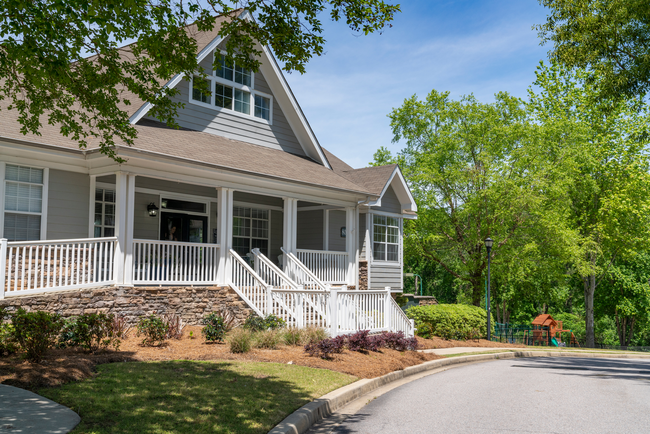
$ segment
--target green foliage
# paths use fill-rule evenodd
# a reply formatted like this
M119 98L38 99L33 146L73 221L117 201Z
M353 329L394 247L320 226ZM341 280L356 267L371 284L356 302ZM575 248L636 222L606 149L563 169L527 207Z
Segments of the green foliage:
M55 345L57 337L63 324L63 320L59 315L41 311L28 312L20 307L12 316L11 318L15 340L25 354L26 359L33 362L40 362L48 349Z
M415 306L407 309L406 313L408 317L414 320L417 331L417 335L426 338L436 336L446 339L464 340L476 338L476 331L480 337L486 338L487 334L487 316L486 311L478 307L465 305L453 304L441 305Z
M306 334L303 329L299 328L287 328L283 330L281 335L284 343L289 346L297 346L305 344Z
M623 95L630 97L643 95L650 91L650 59L647 54L650 43L650 3L642 0L540 0L541 4L546 7L549 13L546 23L536 26L543 43L552 43L552 49L549 54L550 58L570 68L580 67L590 70L591 80L598 81L600 93L603 97L615 99Z
M303 329L305 336L304 343L319 341L324 339L328 337L328 333L322 328L318 327L310 327Z
M282 319L272 314L267 316L263 318L252 313L246 320L243 325L244 328L253 332L262 331L271 329L272 330L278 329L286 326L286 322Z
M271 349L276 349L283 339L282 334L276 330L268 329L269 330L259 331L254 334L253 341L256 348Z
M10 355L16 352L18 349L17 343L15 341L15 335L13 325L8 321L12 318L6 307L0 307L0 357L5 355Z
M85 314L65 320L59 335L59 347L73 347L78 346L89 352L93 352L113 346L116 351L118 350L121 342L114 330L115 315L111 314L98 313L100 314Z
M251 350L253 340L253 335L251 331L247 329L241 328L235 328L229 335L227 339L231 353L245 353Z
M153 314L148 316L140 317L136 327L138 336L144 336L142 344L146 346L157 346L161 345L165 342L168 332L168 325L160 316Z
M220 315L216 313L210 313L205 316L202 320L204 326L201 332L205 338L206 341L211 342L222 342L225 335L228 332L224 318Z
M400 7L377 0L341 2L337 1L281 0L270 2L255 0L244 2L254 20L250 20L237 9L242 3L228 0L207 0L203 2L184 2L179 0L139 1L117 6L112 3L74 0L39 2L2 2L0 8L0 37L3 41L0 59L0 100L5 99L18 115L24 133L38 133L42 126L42 118L85 148L90 139L99 146L102 152L120 162L124 161L115 153L115 142L132 145L138 132L129 121L124 93L131 93L150 105L149 115L177 128L176 114L182 103L172 101L168 96L178 95L178 89L164 86L175 75L191 77L198 71L196 33L213 29L220 25L219 36L223 38L229 60L244 68L257 71L260 65L260 46L270 46L286 71L305 72L305 65L313 55L322 55L324 43L321 16L327 8L332 21L344 20L353 31L367 34L383 30L392 20ZM128 49L129 56L119 56ZM127 49L116 49L130 43Z

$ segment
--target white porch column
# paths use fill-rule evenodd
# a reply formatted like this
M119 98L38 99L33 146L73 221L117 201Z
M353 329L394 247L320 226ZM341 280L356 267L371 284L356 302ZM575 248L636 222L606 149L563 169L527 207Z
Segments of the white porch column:
M348 262L347 271L347 285L355 285L356 280L355 276L356 266L356 244L355 240L357 236L355 216L356 216L356 207L346 207L346 250Z
M122 172L116 172L116 198L115 221L115 235L117 238L117 243L115 251L114 266L114 273L116 284L120 285L124 285L124 272L126 243L127 189L127 174Z
M133 250L134 230L135 202L135 183L136 175L129 174L127 176L126 221L125 247L124 276L124 284L131 286L133 277Z
M96 182L97 176L95 175L90 175L90 180L89 203L89 226L88 231L89 233L88 238L94 238L94 231L95 209Z
M283 225L283 247L287 252L294 253L296 252L297 238L297 205L298 199L283 197L284 202ZM287 262L287 258L283 258L283 266L286 272Z
M217 217L218 221L217 228L217 234L219 246L219 255L217 275L217 285L227 285L231 279L231 266L229 252L232 247L232 232L233 210L233 190L228 188L217 188L218 195L217 202Z

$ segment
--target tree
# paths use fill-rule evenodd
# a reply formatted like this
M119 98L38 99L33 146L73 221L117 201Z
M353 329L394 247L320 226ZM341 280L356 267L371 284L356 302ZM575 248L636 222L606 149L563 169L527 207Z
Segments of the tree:
M227 60L250 70L258 70L261 46L270 46L287 71L305 72L305 65L313 55L322 55L324 43L321 14L327 10L331 19L337 21L343 19L352 30L366 34L378 31L389 25L399 7L380 0L274 0L252 0L244 2L249 15L232 7L243 3L233 0L211 0L185 2L181 0L127 1L46 0L35 2L7 0L0 7L0 100L7 100L3 108L18 110L22 133L38 134L43 122L60 126L61 133L72 138L84 149L90 139L96 139L102 152L120 161L114 150L116 140L131 145L137 133L124 109L131 101L124 94L129 93L154 106L148 114L172 126L176 126L175 117L180 104L171 102L168 97L178 92L163 86L178 73L189 77L198 70L194 33L212 30L218 21L222 24L218 34L226 39ZM132 41L127 47L117 48Z
M644 252L636 255L627 260L619 260L608 270L608 274L603 281L603 296L598 304L599 311L614 318L620 346L630 346L634 337L635 327L647 322L650 309L650 254Z
M566 190L563 178L565 157L562 149L551 147L539 140L538 126L530 123L523 102L504 93L497 94L493 104L480 103L472 95L451 101L448 94L433 90L423 102L412 96L389 115L395 142L405 140L406 146L398 156L418 206L418 219L405 226L405 244L410 244L409 251L439 264L454 277L470 286L472 303L478 306L482 298L487 261L484 241L488 236L496 240L492 251L495 268L517 261L522 263L532 260L525 250L535 251L536 234L545 234L553 244L563 238L558 211L564 202L562 196Z
M566 150L565 154L571 156L572 163L566 165L567 173L572 179L568 187L568 198L570 209L567 225L574 233L566 245L573 269L582 280L584 292L587 347L593 347L595 342L594 319L594 297L598 287L616 261L626 259L636 251L646 251L650 240L650 180L648 154L648 110L640 99L603 99L598 93L599 84L587 81L588 73L583 70L569 70L555 65L547 66L541 65L536 73L537 78L534 84L540 88L538 92L530 91L529 110L544 132L546 143Z
M599 83L601 95L611 99L623 95L628 97L645 95L650 89L650 3L646 0L540 0L541 4L551 10L546 23L536 26L543 43L553 43L550 59L563 64L568 68L581 68L591 70L590 81Z

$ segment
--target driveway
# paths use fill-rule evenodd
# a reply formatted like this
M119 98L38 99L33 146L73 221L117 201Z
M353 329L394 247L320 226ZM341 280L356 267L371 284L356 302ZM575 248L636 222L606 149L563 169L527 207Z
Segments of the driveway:
M567 358L524 358L473 364L425 377L397 388L375 399L337 427L333 432L342 433L554 433L650 433L650 360Z

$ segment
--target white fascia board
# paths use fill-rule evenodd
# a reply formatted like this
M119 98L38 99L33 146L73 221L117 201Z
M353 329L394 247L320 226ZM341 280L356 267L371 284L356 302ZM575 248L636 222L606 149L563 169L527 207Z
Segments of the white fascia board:
M316 161L320 162L329 169L333 169L325 156L319 143L286 80L280 69L274 56L267 47L261 46L263 55L262 56L264 61L260 67L260 71L267 71L264 76L287 120L305 153ZM276 80L269 80L274 77Z
M380 199L378 200L378 204L373 204L370 206L381 206L381 199L386 192L388 188L392 185L396 177L400 182L395 184L401 188L395 192L398 194L401 190L403 198L406 195L407 200L401 203L402 209L411 210L409 211L417 212L417 206L408 186L399 168L399 166L396 166L393 172L388 180L385 185L380 195Z
M202 49L197 56L197 63L199 63L205 59L223 40L222 36L218 36ZM130 123L133 124L137 123L142 117L144 117L153 106L153 104L147 102L134 113L130 118ZM163 88L164 89L175 87L185 75L183 72L173 77ZM239 18L246 19L250 19L250 13L245 9L239 16Z
M367 197L361 193L329 187L313 185L306 183L222 168L182 158L171 158L166 155L148 151L144 152L133 148L121 148L119 155L128 160L126 164L118 165L114 162L107 162L105 156L94 153L87 156L91 175L104 175L120 170L133 174L211 187L224 187L264 195L282 197L290 197L305 201L333 205L338 207L353 206L362 198Z

